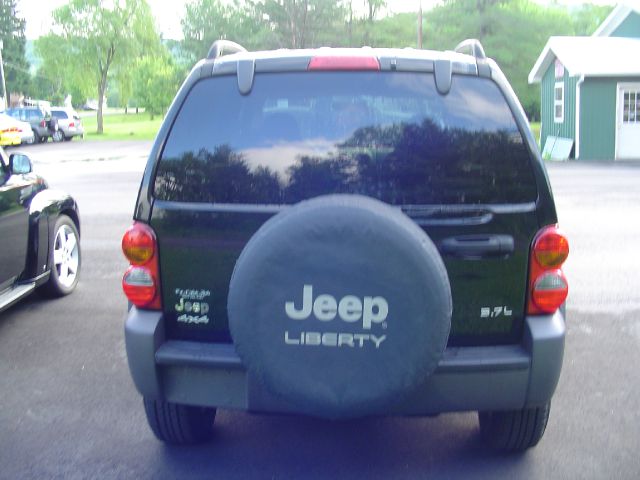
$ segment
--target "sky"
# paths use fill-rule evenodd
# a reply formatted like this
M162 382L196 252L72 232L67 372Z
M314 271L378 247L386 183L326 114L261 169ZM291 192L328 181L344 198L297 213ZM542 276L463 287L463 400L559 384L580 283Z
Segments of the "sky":
M56 8L68 2L65 0L18 0L18 8L21 14L26 20L26 38L34 39L49 32L51 24L51 12ZM164 38L170 38L177 39L181 38L181 31L180 20L185 9L184 5L191 0L147 0L155 17L157 25ZM419 0L387 0L388 9L390 13L417 11ZM421 0L423 9L428 10L437 4L440 0ZM587 3L588 0L558 0L562 3L570 5L574 4ZM615 4L616 0L590 0L590 3L605 4ZM640 4L640 0L627 0L628 4L636 3ZM539 3L550 3L551 0L535 0ZM355 0L354 4L359 3Z

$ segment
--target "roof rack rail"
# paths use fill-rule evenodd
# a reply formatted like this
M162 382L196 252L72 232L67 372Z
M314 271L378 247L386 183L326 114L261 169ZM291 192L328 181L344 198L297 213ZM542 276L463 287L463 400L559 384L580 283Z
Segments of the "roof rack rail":
M232 41L228 40L218 40L213 43L208 52L207 59L216 59L226 54L230 54L247 51L244 47Z
M463 51L468 49L471 50L471 54L477 59L487 59L484 49L482 45L478 39L466 39L458 44L455 48L454 51L458 53L464 53Z

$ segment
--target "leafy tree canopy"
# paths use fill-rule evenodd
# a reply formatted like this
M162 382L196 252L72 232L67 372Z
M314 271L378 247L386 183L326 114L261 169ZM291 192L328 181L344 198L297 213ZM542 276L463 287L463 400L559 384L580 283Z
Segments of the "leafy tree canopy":
M17 0L0 0L0 38L3 42L2 55L4 66L5 80L7 92L24 93L28 91L30 83L29 65L26 58L25 51L26 40L25 35L25 20L18 16L16 9ZM4 91L1 95L5 95Z
M98 133L102 133L103 129L102 107L109 76L113 71L122 84L131 81L128 72L137 57L143 54L152 54L160 50L160 41L149 6L145 0L115 0L111 1L93 0L70 0L68 4L61 7L54 11L54 32L46 42L60 41L56 50L38 48L46 66L57 62L47 57L64 53L69 75L75 80L80 75L86 75L93 84L93 93L98 97Z

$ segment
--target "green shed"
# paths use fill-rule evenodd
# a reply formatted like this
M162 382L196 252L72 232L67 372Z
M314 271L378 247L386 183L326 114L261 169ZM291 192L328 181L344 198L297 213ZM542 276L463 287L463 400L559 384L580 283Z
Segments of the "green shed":
M591 37L551 37L542 51L529 75L529 83L541 83L541 124L540 143L544 152L557 152L556 144L564 146L564 153L581 160L640 160L640 12L628 6L617 6Z

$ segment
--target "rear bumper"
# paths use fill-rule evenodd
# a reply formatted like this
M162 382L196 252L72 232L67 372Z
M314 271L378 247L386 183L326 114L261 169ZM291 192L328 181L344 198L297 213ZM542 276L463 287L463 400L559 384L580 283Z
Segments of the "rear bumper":
M22 134L21 137L21 143L33 143L35 139L35 136L32 130L29 134Z
M564 350L565 324L563 314L559 311L553 315L527 318L522 345L447 348L435 372L409 396L381 414L424 415L456 411L513 410L531 406L539 406L549 401L554 393L560 374ZM297 413L295 408L271 394L247 372L232 345L165 340L161 313L139 310L134 307L130 310L125 326L126 347L130 370L137 389L145 397L158 398L177 403L247 410L256 412Z
M84 134L84 128L82 127L67 127L65 128L60 128L64 131L63 132L66 137L83 136Z
M9 133L7 134L0 134L0 145L3 146L8 146L19 145L21 142L21 138L19 133Z

